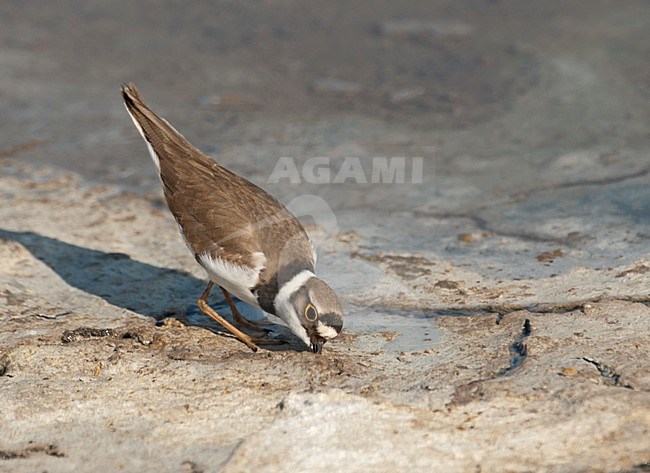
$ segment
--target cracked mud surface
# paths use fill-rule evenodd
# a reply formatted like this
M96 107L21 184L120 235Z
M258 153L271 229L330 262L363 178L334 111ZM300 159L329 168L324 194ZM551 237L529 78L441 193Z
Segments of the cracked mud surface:
M413 2L409 6L360 2L353 12L335 4L314 5L307 15L298 4L223 3L217 16L208 4L181 7L158 1L157 23L143 6L62 3L56 8L8 2L0 6L0 64L7 80L0 84L0 433L0 471L93 471L282 472L286 471L643 472L650 466L650 166L647 50L638 39L649 27L644 2L547 2L525 6L507 2ZM316 193L334 211L338 233L306 221L319 247L319 271L342 296L347 315L345 332L317 357L303 350L278 326L277 336L291 343L251 353L196 308L206 277L188 253L162 200L154 170L120 103L118 85L134 79L148 100L201 148L287 202L297 195ZM424 156L424 184L399 186L273 184L265 182L279 156L331 156L334 165L347 156L392 156ZM227 305L214 292L213 307L228 317ZM244 315L261 316L241 305Z

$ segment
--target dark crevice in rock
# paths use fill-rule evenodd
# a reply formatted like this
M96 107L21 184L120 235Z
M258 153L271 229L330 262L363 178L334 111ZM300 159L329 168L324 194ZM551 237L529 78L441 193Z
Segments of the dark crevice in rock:
M443 213L439 213L423 211L417 211L415 215L422 216L431 217L439 219L467 219L472 221L478 229L494 235L513 238L521 240L539 243L552 243L560 245L572 246L575 242L575 237L567 235L565 238L554 238L537 235L533 233L500 230L495 228L484 218L474 214L466 213L455 213L451 212Z
M528 348L524 341L532 334L532 327L529 319L525 319L522 330L514 342L510 344L508 348L510 353L510 365L506 368L501 369L497 372L497 376L504 376L513 372L525 362L528 356Z
M134 330L130 330L123 333L119 338L124 339L132 339L145 346L151 345L153 341L153 334L148 331Z
M640 177L650 174L650 167L646 167L633 173L617 176L594 179L586 179L542 186L519 193L515 196L512 197L513 201L518 201L523 200L532 194L544 191L589 186L603 186L616 184Z
M473 212L459 213L450 212L446 213L439 213L422 210L415 211L414 215L444 219L467 219L473 221L478 229L500 236L509 237L531 242L563 244L570 247L584 239L584 235L577 235L570 232L565 238L558 238L546 237L531 233L501 230L495 228L484 218L479 215L482 210L495 207L495 203L491 202L490 204L476 207ZM650 174L650 166L633 173L620 176L596 179L587 179L543 186L526 190L507 197L501 202L496 205L506 205L523 201L533 194L545 191L588 186L606 186L645 176Z
M132 339L143 345L147 346L151 344L153 340L153 334L149 329L134 328L128 329L122 332L111 328L100 328L80 327L73 330L66 330L61 337L62 343L70 343L79 341L85 339L106 338L117 339Z
M467 317L484 315L487 316L497 316L496 321L497 326L502 321L505 316L520 311L526 311L536 315L553 314L567 314L578 311L584 312L584 306L590 304L594 304L602 302L611 301L638 303L650 306L650 300L646 297L640 297L631 296L627 297L615 297L617 298L606 297L567 303L540 303L529 305L493 305L458 307L450 307L442 309L434 309L429 311L419 310L413 310L406 307L403 309L392 307L388 307L381 304L370 304L368 307L378 312L389 314L399 315L420 316L426 318L430 318L444 316Z
M603 378L606 385L621 387L629 389L634 389L630 384L623 381L621 374L611 367L595 360L589 358L583 357L582 359L587 362L591 364L598 370L600 374Z
M1 355L0 358L0 377L7 375L9 368L10 363L9 358L7 355Z
M61 452L56 445L46 445L48 446L40 445L34 445L18 450L0 450L0 460L22 459L27 458L36 453L43 453L47 455L60 458L66 456L65 453Z
M529 319L525 319L522 329L517 338L508 347L510 354L510 362L508 367L498 370L494 375L487 378L477 379L456 387L451 399L446 405L447 408L468 404L473 401L485 397L484 383L494 379L514 373L526 360L528 356L528 348L524 341L532 334L532 326Z
M117 336L116 332L112 329L108 328L99 329L101 328L80 327L73 330L66 330L63 334L61 339L63 343L69 343L81 340L81 339L96 338L116 338Z
M50 314L47 310L43 310L32 314L35 318L36 317L48 320L55 320L59 318L60 317L70 315L74 313L70 310L66 310L61 312L57 312Z

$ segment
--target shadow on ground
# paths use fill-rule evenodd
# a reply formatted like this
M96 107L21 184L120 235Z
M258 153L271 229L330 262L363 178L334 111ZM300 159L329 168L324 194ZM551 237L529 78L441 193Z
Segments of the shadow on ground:
M183 271L155 266L132 259L129 255L122 253L109 253L82 247L32 232L17 232L0 229L0 238L18 242L61 277L69 285L90 294L100 297L111 304L159 321L172 315L188 325L214 329L216 325L209 317L203 314L195 303L183 306L178 304L197 300L205 288L205 282ZM224 301L220 301L212 305L216 311L232 321L231 313ZM300 349L292 339L291 344L274 346L275 349ZM235 301L242 314L250 313L250 309L242 301ZM212 292L213 302L218 296L218 289ZM283 333L279 326L273 326L274 332L276 327Z

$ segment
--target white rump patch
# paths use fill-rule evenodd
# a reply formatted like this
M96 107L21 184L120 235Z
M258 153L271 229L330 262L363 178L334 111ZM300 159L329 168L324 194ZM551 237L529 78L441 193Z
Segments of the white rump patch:
M212 281L224 288L230 293L241 300L255 307L260 308L257 299L250 290L259 283L259 274L264 269L266 262L266 258L263 253L257 252L252 254L252 258L255 265L254 268L229 262L217 257L215 258L206 253L199 256L199 261L204 268L208 273Z
M292 332L302 340L308 346L312 345L307 333L300 321L299 317L290 301L292 295L304 285L306 281L315 276L312 271L304 270L297 274L289 281L282 285L274 301L274 306L276 310L276 315L284 321Z
M151 144L146 137L141 127L138 122L135 118L131 113L125 103L125 107L134 124L141 135L145 143L153 161L157 168L160 174L161 167L160 169L160 161L158 156L155 152Z
M338 333L333 327L323 324L320 321L317 326L317 331L320 336L328 340L334 338L338 335Z

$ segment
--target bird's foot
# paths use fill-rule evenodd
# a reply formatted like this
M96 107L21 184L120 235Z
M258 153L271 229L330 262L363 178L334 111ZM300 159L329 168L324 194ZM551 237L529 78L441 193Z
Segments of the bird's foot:
M249 336L230 324L227 320L224 319L212 309L203 297L198 302L199 306L204 313L208 315L219 323L230 332L238 339L248 346L254 353L259 349L254 342Z

